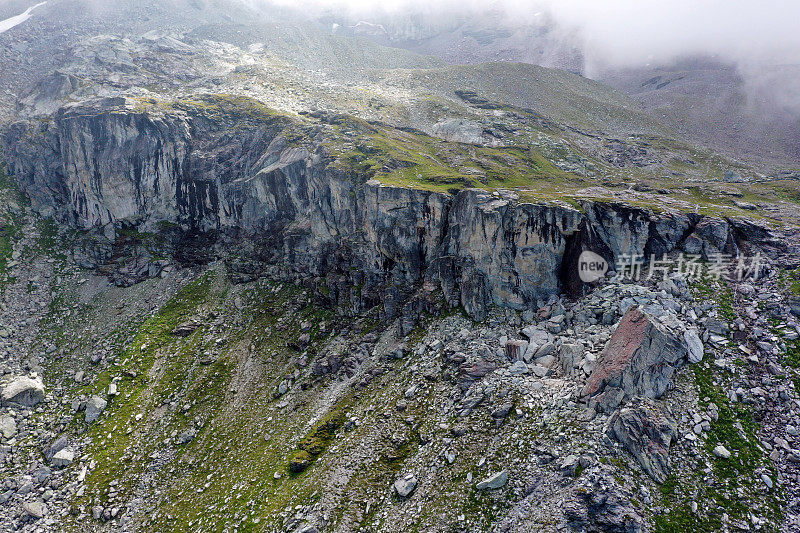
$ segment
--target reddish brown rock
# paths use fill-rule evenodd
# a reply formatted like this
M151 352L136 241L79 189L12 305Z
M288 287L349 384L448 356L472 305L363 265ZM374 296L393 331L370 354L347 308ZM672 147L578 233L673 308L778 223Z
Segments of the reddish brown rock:
M519 340L510 340L506 342L505 349L505 353L509 360L514 361L522 360L523 356L524 356L529 344L527 341Z
M459 384L462 390L465 391L471 386L473 382L477 381L495 370L498 366L496 362L491 360L483 360L470 364L462 364L460 368L459 377Z
M611 338L600 354L595 368L582 391L581 395L590 399L599 409L607 412L612 410L625 400L634 397L658 398L664 394L676 369L686 358L687 350L681 340L638 308L632 308L625 314Z

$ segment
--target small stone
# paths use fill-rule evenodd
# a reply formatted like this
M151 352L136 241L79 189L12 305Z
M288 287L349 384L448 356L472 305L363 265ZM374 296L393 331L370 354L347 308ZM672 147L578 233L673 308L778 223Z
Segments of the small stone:
M399 479L394 482L394 489L398 495L402 498L408 497L415 489L417 485L418 481L414 474L406 474L405 476Z
M718 457L722 458L727 459L731 457L731 452L726 448L722 445L717 445L713 450L713 454Z
M52 464L57 467L65 467L70 465L74 460L74 454L71 450L67 449L62 449L55 454L52 459Z
M278 387L277 393L280 397L281 396L287 393L289 389L289 384L288 380L283 379L280 383Z

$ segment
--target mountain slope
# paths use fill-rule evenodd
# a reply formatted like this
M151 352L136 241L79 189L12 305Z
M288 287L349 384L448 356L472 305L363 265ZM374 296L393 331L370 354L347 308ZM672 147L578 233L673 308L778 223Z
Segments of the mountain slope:
M464 532L793 530L800 522L799 443L800 409L800 197L791 176L771 176L767 165L725 156L689 139L618 90L564 71L516 63L444 66L441 61L343 34L278 9L265 14L204 1L106 4L92 12L85 1L63 0L0 37L3 62L20 75L0 74L9 87L0 127L0 530L26 531Z

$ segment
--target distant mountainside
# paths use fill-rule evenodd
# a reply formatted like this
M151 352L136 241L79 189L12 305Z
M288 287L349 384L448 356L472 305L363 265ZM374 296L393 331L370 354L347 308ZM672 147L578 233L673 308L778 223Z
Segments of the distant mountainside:
M781 100L792 94L800 94L800 64L772 66L762 64L743 73L734 65L721 63L710 57L678 61L675 65L616 68L603 61L603 68L592 67L592 77L621 91L688 139L709 145L730 155L737 155L780 167L797 168L800 164L800 144L797 133L800 129L800 102L794 101L790 107L782 106ZM337 33L365 36L379 43L439 57L450 64L481 63L492 61L520 62L562 69L582 74L587 72L584 44L577 30L563 28L545 12L515 20L489 6L485 11L460 11L454 7L437 18L429 17L413 11L397 15L375 15L375 19L362 20L356 16L327 14L319 18L326 25L335 24Z
M478 15L453 9L438 16L427 16L417 12L395 13L385 15L376 19L362 20L327 14L317 19L341 34L364 36L382 44L407 49L421 54L438 56L450 64L479 63L502 61L522 62L581 73L584 69L584 60L580 40L574 31L560 29L551 18L542 13L537 17L527 17L525 21L510 21L508 16L496 8L488 8Z
M633 98L654 115L668 123L680 133L698 142L706 141L720 149L752 160L784 162L797 168L800 162L800 101L796 96L793 102L784 101L787 94L800 94L800 65L782 65L760 68L746 76L735 66L711 60L696 59L682 61L667 67L608 70L599 75L599 79Z

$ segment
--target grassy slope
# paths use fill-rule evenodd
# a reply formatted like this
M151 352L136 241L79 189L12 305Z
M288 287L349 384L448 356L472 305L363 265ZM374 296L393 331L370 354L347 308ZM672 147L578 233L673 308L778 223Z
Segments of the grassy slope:
M669 130L648 114L635 102L609 87L583 77L565 71L518 63L501 62L475 65L451 66L438 69L389 71L382 74L384 83L410 89L425 90L452 98L455 90L470 89L493 100L519 108L531 109L558 123L595 131L603 131L618 136L632 133L667 134Z
M724 512L728 519L748 524L751 508L743 503L745 494L752 501L759 501L763 506L763 511L773 525L781 523L783 516L781 495L779 491L771 491L761 495L763 483L758 474L764 470L775 483L776 472L759 442L758 427L749 408L744 404L730 401L725 392L736 377L707 360L691 368L692 372L686 374L687 385L695 387L699 399L698 408L705 410L712 403L718 407L718 420L713 421L703 446L708 462L699 461L696 470L688 470L675 474L661 486L662 497L668 512L654 517L655 533L675 533L688 530L710 533L722 529ZM731 324L737 317L734 307L733 293L725 281L703 280L695 286L697 297L711 299L718 306L720 318ZM730 459L716 457L712 450L718 445L724 445L733 454ZM699 512L691 512L691 502L697 503Z

